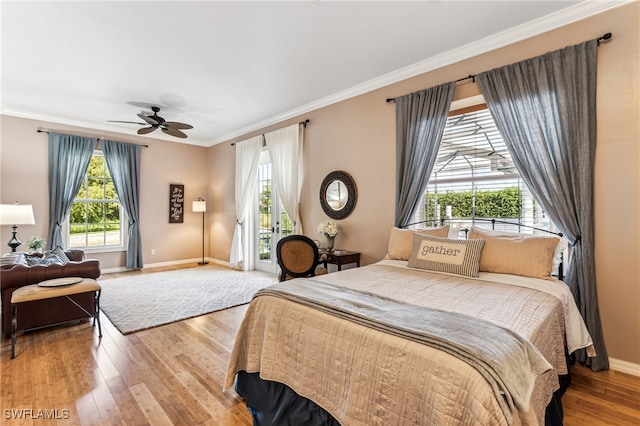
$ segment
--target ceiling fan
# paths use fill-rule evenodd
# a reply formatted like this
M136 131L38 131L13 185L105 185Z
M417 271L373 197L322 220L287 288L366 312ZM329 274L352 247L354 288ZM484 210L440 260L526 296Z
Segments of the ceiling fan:
M165 133L178 138L187 138L187 135L179 129L191 129L194 127L184 123L168 121L158 115L160 108L156 106L150 106L153 113L152 115L145 115L143 112L136 115L145 122L144 123L138 122L109 120L109 122L120 123L125 123L142 125L144 126L148 125L151 127L145 127L138 130L137 133L141 135L151 133L157 129L161 129Z

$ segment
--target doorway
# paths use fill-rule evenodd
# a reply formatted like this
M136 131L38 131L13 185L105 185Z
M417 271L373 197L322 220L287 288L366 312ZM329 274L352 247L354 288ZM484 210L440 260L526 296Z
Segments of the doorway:
M256 269L273 274L277 274L277 268L276 247L279 240L283 237L292 234L293 225L283 206L276 187L273 181L272 164L267 150L262 150L258 172L257 199L257 209L255 217L257 218L255 238L255 249Z

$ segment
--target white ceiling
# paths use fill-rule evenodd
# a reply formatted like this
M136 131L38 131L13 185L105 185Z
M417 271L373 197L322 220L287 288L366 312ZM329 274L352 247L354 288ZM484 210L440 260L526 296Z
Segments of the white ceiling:
M589 1L477 1L343 2L333 1L245 2L181 1L97 2L1 1L1 113L134 135L141 125L110 123L106 120L141 121L135 116L151 104L159 106L164 119L192 124L185 141L155 131L151 137L206 146L210 146L318 108L418 74L538 34L620 5L627 0L597 2Z

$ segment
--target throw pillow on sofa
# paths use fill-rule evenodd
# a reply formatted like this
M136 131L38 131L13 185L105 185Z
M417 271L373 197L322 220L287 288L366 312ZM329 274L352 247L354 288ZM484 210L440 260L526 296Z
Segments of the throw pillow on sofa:
M46 266L51 264L55 264L64 265L66 262L57 255L50 252L46 252L43 256L27 254L25 256L28 266L40 265L44 265Z
M51 253L57 256L66 264L70 262L70 260L64 251L60 246L57 246L56 248L51 251Z

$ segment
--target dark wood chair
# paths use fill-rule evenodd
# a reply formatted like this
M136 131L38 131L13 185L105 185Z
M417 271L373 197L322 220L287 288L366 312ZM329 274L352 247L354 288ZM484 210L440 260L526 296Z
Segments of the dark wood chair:
M294 234L281 238L276 246L277 262L281 270L279 277L279 281L285 281L286 279L315 276L327 273L327 269L321 266L324 260L320 257L317 245L309 238L303 235Z

